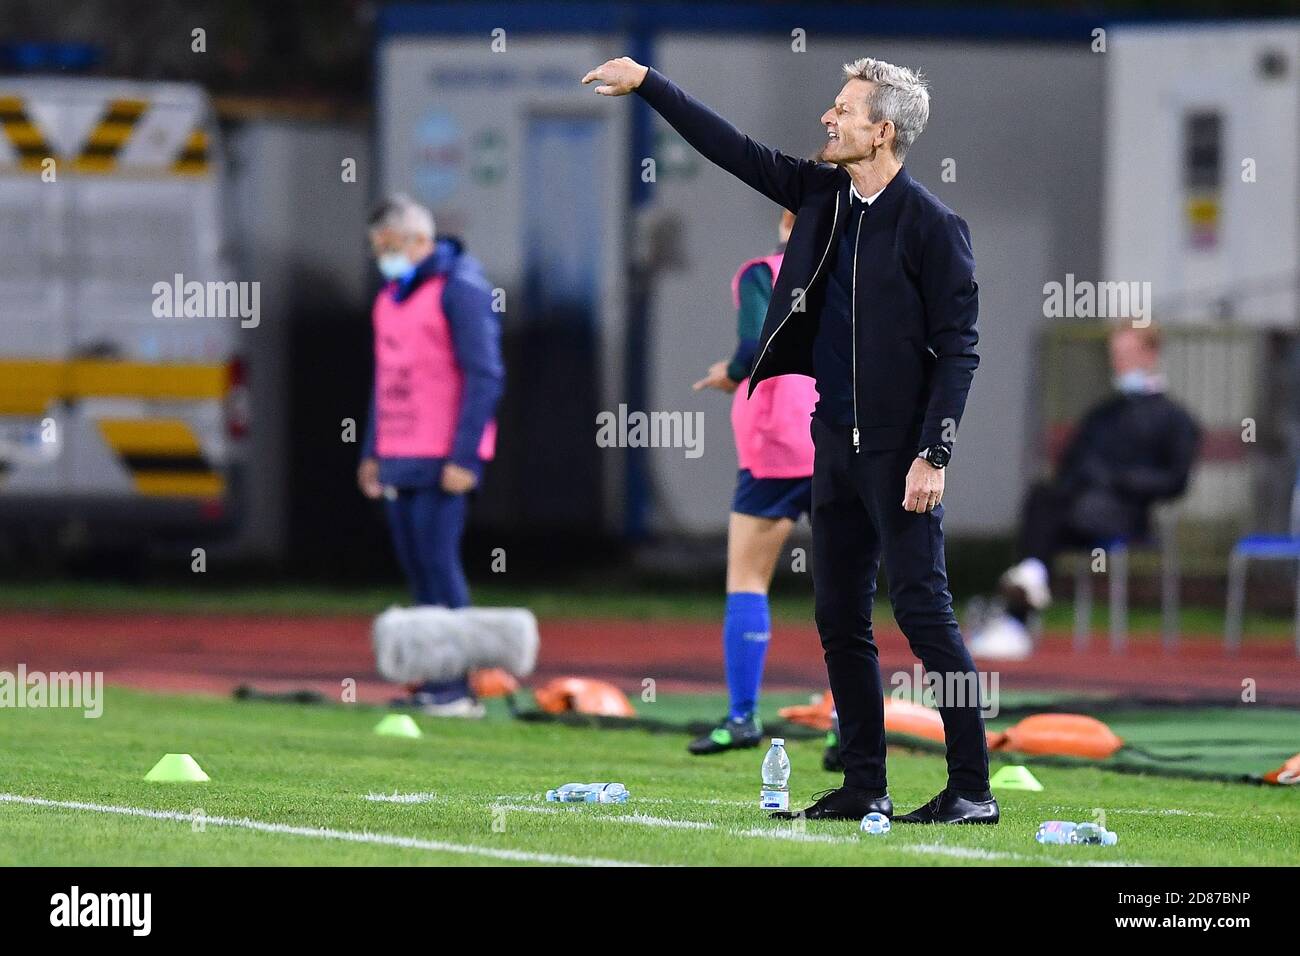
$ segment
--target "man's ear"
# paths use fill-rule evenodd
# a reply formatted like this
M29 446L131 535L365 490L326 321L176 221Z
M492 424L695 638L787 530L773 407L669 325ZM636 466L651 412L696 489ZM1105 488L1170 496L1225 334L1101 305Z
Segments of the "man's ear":
M896 128L891 120L887 120L882 124L880 133L882 138L880 144L881 147L889 147L892 153L892 143L896 136Z

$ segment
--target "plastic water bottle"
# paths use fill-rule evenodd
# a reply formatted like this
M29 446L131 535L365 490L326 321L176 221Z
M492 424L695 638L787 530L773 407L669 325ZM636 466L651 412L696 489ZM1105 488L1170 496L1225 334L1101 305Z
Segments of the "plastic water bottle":
M1112 846L1117 844L1117 834L1095 823L1080 823L1075 827L1072 842L1078 844Z
M626 803L630 794L622 783L570 783L546 792L547 802L616 804Z
M784 746L785 742L783 738L772 738L771 745L762 763L762 779L763 785L760 796L761 809L766 810L789 811L789 792L790 762Z
M1041 844L1062 845L1097 845L1112 846L1117 844L1117 834L1093 823L1076 823L1065 821L1047 821L1040 825L1034 838Z
M1069 844L1076 824L1066 821L1046 821L1040 825L1035 835L1035 839L1039 844L1062 845Z

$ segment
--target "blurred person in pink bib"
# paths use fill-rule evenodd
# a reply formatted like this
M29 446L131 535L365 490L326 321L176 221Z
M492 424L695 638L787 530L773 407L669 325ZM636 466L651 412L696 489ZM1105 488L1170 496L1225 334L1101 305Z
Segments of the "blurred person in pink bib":
M739 467L728 532L727 596L723 630L723 643L730 707L728 714L710 733L690 743L689 752L700 755L759 746L763 733L757 706L771 624L768 593L777 560L797 520L810 511L814 449L810 431L811 416L818 397L813 378L802 375L786 375L761 382L750 397L745 386L757 356L761 330L795 216L786 211L779 225L780 244L774 252L745 262L732 279L733 300L738 312L738 345L731 359L713 364L706 377L693 385L696 391L710 388L733 394L731 417Z
M360 491L371 499L383 499L394 548L409 584L414 604L458 608L468 606L470 598L460 554L469 494L479 485L485 463L495 455L496 426L493 417L505 384L498 317L491 307L492 290L478 261L453 237L436 237L432 212L404 195L386 199L370 217L369 235L378 268L386 281L373 304L375 384L358 477ZM478 716L483 712L464 677L413 688L410 703L429 714L448 716Z

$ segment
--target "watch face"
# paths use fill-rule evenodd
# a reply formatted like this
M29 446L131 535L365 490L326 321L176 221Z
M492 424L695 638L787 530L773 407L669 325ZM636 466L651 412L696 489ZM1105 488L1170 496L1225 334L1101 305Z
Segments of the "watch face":
M950 452L945 446L937 445L927 449L927 460L933 465L941 468L946 466L950 459Z

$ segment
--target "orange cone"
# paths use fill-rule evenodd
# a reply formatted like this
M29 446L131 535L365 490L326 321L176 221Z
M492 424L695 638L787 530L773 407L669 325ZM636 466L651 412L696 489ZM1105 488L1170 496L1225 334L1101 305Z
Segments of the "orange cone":
M1283 785L1300 785L1300 752L1289 759L1279 768L1265 775L1264 779L1269 783Z
M1093 717L1075 714L1038 714L1025 718L1005 731L998 744L998 749L1009 750L1028 754L1074 756L1092 759L1106 759L1123 746L1123 740L1113 733L1107 725Z
M500 667L470 672L469 678L470 688L477 698L507 697L519 691L519 684L516 678Z
M885 729L887 733L898 733L944 743L945 738L941 715L938 711L910 701L889 698L884 703Z
M622 691L608 682L576 677L554 678L533 692L540 709L549 713L573 712L601 716L636 717L636 712Z
M946 743L941 716L938 711L910 701L887 698L884 702L885 726L886 732L908 735L941 743ZM778 712L781 717L791 722L822 731L831 730L834 705L832 696L829 691L823 694L814 696L809 705L798 705L781 708ZM1002 738L1000 733L987 732L988 746L993 749L998 746Z
M823 694L813 696L808 705L793 705L779 709L778 714L785 720L823 732L831 730L832 724L832 715L834 711L834 702L829 691Z

